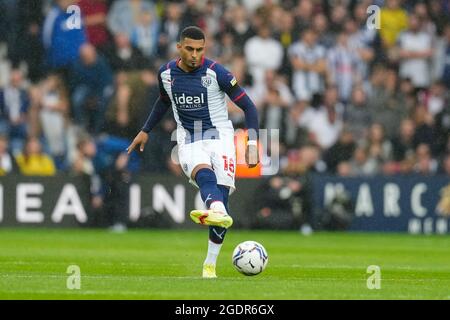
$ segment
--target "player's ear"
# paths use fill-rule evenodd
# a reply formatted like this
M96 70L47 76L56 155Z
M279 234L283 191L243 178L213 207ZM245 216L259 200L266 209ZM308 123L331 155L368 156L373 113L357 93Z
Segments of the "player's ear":
M176 46L179 51L182 47L181 43L179 42L177 42Z

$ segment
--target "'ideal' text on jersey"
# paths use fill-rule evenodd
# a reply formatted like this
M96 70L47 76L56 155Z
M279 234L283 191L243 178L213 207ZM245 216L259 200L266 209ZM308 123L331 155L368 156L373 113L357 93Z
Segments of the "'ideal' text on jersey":
M201 120L201 125L202 131L213 129L228 128L233 128L231 122L228 117L228 113L225 95L236 84L236 80L232 74L219 64L211 60L205 58L202 62L201 66L191 72L185 72L178 65L178 61L174 60L161 67L158 74L161 98L172 106L173 114L179 128L187 130L193 134L194 128Z

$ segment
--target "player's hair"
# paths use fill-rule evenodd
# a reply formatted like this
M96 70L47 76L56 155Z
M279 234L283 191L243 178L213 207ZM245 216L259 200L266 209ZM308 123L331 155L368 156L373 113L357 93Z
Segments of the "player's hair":
M183 29L180 35L180 42L184 40L185 38L189 38L195 40L205 40L205 36L203 30L196 26L190 26Z

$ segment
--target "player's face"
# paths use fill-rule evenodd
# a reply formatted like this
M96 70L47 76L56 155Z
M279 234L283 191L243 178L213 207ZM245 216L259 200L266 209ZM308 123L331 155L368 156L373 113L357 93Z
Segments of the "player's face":
M205 40L197 40L186 38L181 41L183 42L176 44L183 64L189 69L194 69L200 66L202 59L204 55L205 45Z

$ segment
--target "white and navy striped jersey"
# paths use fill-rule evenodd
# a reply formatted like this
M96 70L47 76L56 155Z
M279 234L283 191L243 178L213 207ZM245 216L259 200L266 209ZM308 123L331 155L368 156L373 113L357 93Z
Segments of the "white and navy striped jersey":
M194 127L198 127L200 122L202 131L214 129L227 128L233 128L232 124L228 117L228 111L225 96L236 84L237 82L234 76L220 64L208 59L204 58L200 67L190 72L183 71L178 65L179 60L173 60L160 68L158 75L161 99L167 103L170 101L175 119L179 129L185 129L192 133L194 132ZM236 101L239 96L232 100Z

